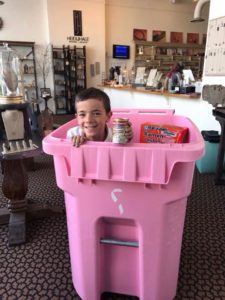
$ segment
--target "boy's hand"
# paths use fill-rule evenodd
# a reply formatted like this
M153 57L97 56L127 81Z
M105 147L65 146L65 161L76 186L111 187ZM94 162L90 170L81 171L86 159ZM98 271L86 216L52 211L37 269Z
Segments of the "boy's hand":
M132 140L133 136L132 126L130 125L133 125L129 122L128 121L128 125L125 132L125 135L128 141L128 142Z
M72 136L71 140L73 145L73 146L78 147L86 141L86 138L84 133L83 133L80 135Z

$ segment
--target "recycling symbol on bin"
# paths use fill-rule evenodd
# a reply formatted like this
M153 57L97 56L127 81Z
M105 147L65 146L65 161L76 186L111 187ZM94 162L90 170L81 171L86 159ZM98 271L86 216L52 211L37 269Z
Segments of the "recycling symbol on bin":
M121 193L122 191L122 189L118 188L116 188L112 190L111 195L112 200L116 203L118 202L117 196L116 193ZM118 209L121 215L124 213L124 209L122 204L120 202L118 205Z

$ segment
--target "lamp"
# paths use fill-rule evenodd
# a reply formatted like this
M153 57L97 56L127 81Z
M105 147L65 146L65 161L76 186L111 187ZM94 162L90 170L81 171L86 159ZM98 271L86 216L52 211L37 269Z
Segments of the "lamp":
M5 3L2 1L0 1L0 5L3 5Z
M204 20L201 16L201 12L203 7L206 3L210 1L211 0L199 0L197 4L196 5L194 12L194 16L192 20L190 21L193 22L203 22Z

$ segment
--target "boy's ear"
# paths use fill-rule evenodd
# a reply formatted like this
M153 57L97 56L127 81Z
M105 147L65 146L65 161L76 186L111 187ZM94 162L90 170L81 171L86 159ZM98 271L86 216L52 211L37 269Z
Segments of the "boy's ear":
M111 111L108 113L108 117L107 122L109 121L112 116L112 112Z

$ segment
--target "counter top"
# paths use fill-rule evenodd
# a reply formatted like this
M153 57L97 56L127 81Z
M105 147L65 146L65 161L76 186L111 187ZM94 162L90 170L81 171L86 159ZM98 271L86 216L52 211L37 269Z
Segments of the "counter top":
M166 110L171 109L175 110L175 114L178 115L187 117L193 121L200 130L215 130L219 131L220 127L219 123L212 114L212 105L207 102L203 100L200 94L180 94L170 93L167 91L164 92L160 91L145 90L144 88L134 88L126 86L112 87L109 85L99 85L99 89L100 88L109 96L111 104L112 109L164 109Z
M147 90L143 87L137 87L121 86L117 87L108 85L98 85L99 88L106 88L118 90L133 92L147 93L148 94L159 95L167 97L174 97L188 99L200 99L200 94L192 93L185 94L175 93L170 93L166 91L158 90Z

